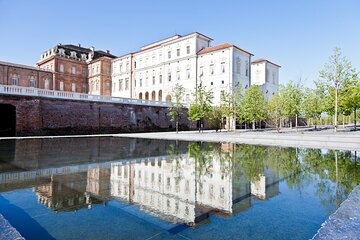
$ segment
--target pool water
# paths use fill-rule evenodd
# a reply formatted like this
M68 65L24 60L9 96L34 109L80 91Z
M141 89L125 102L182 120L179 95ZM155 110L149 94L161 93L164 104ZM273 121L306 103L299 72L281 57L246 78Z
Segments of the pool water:
M356 185L360 183L360 167L356 152L319 149L289 148L221 143L210 143L107 137L96 137L92 138L65 138L43 139L0 140L0 212L19 233L27 239L309 239L315 234L321 225L338 207Z

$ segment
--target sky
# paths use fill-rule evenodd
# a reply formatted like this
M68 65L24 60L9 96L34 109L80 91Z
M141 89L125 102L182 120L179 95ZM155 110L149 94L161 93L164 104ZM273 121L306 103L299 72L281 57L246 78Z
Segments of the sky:
M186 34L197 31L214 39L212 45L229 42L255 54L253 59L264 58L280 65L280 83L285 84L291 80L297 82L301 79L304 87L313 86L313 81L319 79L318 74L336 47L340 47L343 53L352 63L353 67L360 70L360 0L300 0L296 1L286 0L258 0L254 1L246 0L196 0L133 0L129 1L115 0L60 0L0 0L0 61L4 61L35 66L42 53L59 43L66 44L80 44L85 47L93 46L97 49L110 50L113 55L120 55L135 51L147 44L177 34Z

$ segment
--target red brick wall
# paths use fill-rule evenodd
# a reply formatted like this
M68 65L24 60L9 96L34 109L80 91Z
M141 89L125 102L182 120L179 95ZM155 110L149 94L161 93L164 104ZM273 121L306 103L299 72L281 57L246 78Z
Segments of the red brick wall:
M56 100L31 97L22 97L2 95L0 98L0 104L10 104L16 106L16 128L17 136L34 135L42 135L83 134L108 133L151 131L159 131L172 130L176 125L167 118L167 108L119 104L86 102L80 101ZM195 128L195 124L188 121L185 113L180 123L180 127L183 129ZM135 122L131 116L136 116Z

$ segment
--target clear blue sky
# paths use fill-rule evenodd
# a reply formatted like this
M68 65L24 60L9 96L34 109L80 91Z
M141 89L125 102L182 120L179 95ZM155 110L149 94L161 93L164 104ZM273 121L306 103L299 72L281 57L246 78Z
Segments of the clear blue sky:
M308 0L292 1L288 0L226 1L163 0L123 1L88 1L64 0L60 1L44 0L0 0L0 60L30 65L34 65L42 52L59 43L80 43L84 46L93 46L97 49L110 50L115 56L138 50L143 45L176 34L185 34L196 31L204 34L214 39L213 45L224 42L230 42L255 54L254 58L265 58L281 65L280 79L281 83L302 78L306 86L311 86L313 80L318 78L318 72L327 60L335 46L340 47L345 55L352 61L354 67L360 70L360 0Z

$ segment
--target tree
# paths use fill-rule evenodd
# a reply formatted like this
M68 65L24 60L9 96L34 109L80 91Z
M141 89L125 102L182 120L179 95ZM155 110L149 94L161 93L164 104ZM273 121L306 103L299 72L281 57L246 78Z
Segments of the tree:
M274 123L276 128L277 132L280 132L281 122L284 117L283 104L283 100L279 92L276 92L273 97L272 97L268 103L268 120L269 120Z
M194 102L191 103L189 109L189 120L194 121L198 121L199 125L199 132L202 130L203 126L204 119L208 116L212 109L212 105L213 95L212 91L208 91L203 87L201 83L196 87L196 90L194 96Z
M314 121L314 125L316 130L316 120L320 117L323 110L322 105L322 101L321 96L317 94L316 90L308 88L305 91L302 101L301 106L302 111L304 116L309 119L311 117Z
M250 88L246 89L242 103L243 105L244 116L245 120L254 122L253 123L253 129L255 129L255 125L256 121L260 121L265 120L266 116L266 103L260 87L256 85L252 85Z
M226 117L227 121L227 130L230 130L230 125L233 125L234 129L236 129L236 120L240 120L242 117L242 111L241 107L242 107L241 101L243 96L242 97L241 87L236 87L231 93L227 92L222 92L221 97L221 102L220 106L224 117Z
M334 131L337 132L338 118L338 113L339 93L343 86L345 81L351 78L354 74L354 70L351 65L350 61L342 55L340 48L335 48L333 54L329 57L329 62L325 64L323 70L320 71L319 75L321 79L322 79L329 89L332 88L334 92Z
M182 102L183 97L185 90L185 89L182 85L178 84L176 84L174 88L172 90L171 97L172 95L172 100L171 105L168 110L168 115L171 121L174 121L176 126L176 133L178 133L179 123L180 118L183 113L184 105Z
M222 128L222 121L223 113L221 108L215 105L209 113L209 119L208 117L209 126L211 129L215 129L217 131Z
M358 108L359 110L360 106L360 83L359 79L357 75L354 75L352 79L347 79L344 84L343 88L341 91L341 95L339 101L340 108L343 109L344 113L349 113L354 112L354 128L356 131L356 113Z
M297 127L298 117L300 113L301 107L302 94L301 87L300 83L296 84L291 81L285 86L280 89L280 93L283 99L283 107L284 115L288 118L290 122L290 126L292 126L291 118L295 117L295 125L297 129Z

